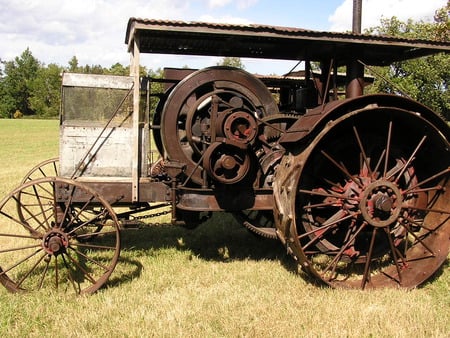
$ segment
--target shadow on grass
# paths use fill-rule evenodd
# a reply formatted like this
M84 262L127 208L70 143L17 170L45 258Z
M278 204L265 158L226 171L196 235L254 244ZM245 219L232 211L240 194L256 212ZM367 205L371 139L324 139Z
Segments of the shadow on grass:
M450 262L448 258L447 258L439 269L428 279L422 284L417 288L424 288L429 286L432 284L433 284L443 275L446 270L447 272L450 266Z
M229 262L248 259L257 261L262 260L277 260L289 271L296 273L297 269L294 260L287 254L280 241L261 237L249 231L236 221L232 215L223 213L215 213L211 219L191 230L176 226L164 226L146 227L134 230L123 230L122 235L122 253L128 252L133 258L129 258L122 254L120 258L113 277L107 284L114 287L140 276L143 267L138 257L152 255L160 249L174 248L181 251L189 251L192 255L204 260L224 262ZM128 265L126 271L120 271L120 264Z

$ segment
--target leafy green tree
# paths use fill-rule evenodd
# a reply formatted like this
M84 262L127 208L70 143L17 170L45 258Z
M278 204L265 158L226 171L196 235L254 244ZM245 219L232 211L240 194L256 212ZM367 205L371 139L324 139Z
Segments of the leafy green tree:
M221 61L216 64L219 66L226 66L238 68L243 69L245 69L245 65L244 65L239 57L224 57Z
M164 85L162 82L152 81L150 84L150 93L164 93ZM163 69L159 68L155 71L151 69L147 72L147 76L152 79L163 79L164 77L164 73ZM160 98L159 96L151 96L150 99L150 114L152 115L156 108L159 102Z
M105 71L101 65L86 65L83 67L81 72L87 74L98 74L100 75L105 73Z
M0 59L0 66L1 64L0 73L0 118L5 118L12 117L14 106L15 108L15 103L13 99L9 93L9 89L7 85L7 78L4 72L4 67L6 62Z
M40 63L32 54L28 47L20 56L15 58L14 61L8 61L4 63L4 75L1 79L0 86L1 99L0 100L0 111L3 116L11 117L17 109L25 115L30 115L34 113L33 109L29 106L30 90L31 84L36 77L38 71L41 66Z
M68 63L69 67L67 69L68 72L74 72L72 73L80 72L80 69L78 60L76 56L73 56L69 61Z
M61 80L61 73L63 68L55 64L51 64L46 67L42 67L38 70L35 78L30 85L29 107L40 117L57 117L59 114L61 95L60 96Z
M130 72L128 65L127 67L125 67L119 63L116 63L104 72L107 74L115 75L128 76Z
M380 75L370 89L369 92L381 92L396 93L401 92L426 105L450 121L450 94L448 87L450 80L450 54L440 53L431 56L395 63L389 67L375 67L375 73ZM436 11L435 19L433 23L417 22L410 20L403 22L395 17L388 19L382 19L381 25L368 30L368 33L415 39L423 39L446 42L450 42L450 21L449 17L450 9L450 1L448 1L446 6Z

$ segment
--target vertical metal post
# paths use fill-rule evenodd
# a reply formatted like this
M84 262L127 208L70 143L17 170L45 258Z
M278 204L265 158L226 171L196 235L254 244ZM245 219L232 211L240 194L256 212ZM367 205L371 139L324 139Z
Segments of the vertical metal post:
M353 13L352 32L355 33L359 34L361 33L361 29L362 7L362 0L353 0Z
M134 77L133 106L133 133L132 168L132 202L136 202L139 200L139 196L140 158L140 134L139 127L140 113L139 109L140 97L140 76L139 72L140 64L140 53L139 38L135 34L131 55L132 59L130 69L130 75Z
M364 81L364 67L356 60L350 60L347 66L347 76L346 97L349 98L355 97L363 95ZM362 0L353 0L353 11L352 32L355 34L361 34L362 10Z

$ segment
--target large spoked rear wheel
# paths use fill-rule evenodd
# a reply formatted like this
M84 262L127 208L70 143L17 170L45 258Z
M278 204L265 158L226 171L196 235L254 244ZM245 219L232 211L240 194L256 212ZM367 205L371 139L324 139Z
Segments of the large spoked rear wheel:
M290 249L304 269L333 287L372 288L391 286L410 288L418 286L433 275L446 259L449 252L450 220L450 157L448 140L437 130L418 114L394 108L370 108L358 112L354 112L331 123L321 132L306 150L296 156L290 155L282 162L275 190L281 197L276 199L290 205L284 209L279 202L280 230L286 232ZM296 216L288 220L288 214Z
M0 202L0 282L11 292L38 290L52 288L59 291L80 294L92 293L100 288L107 280L113 271L118 260L120 249L120 237L118 220L110 204L94 191L82 184L72 180L55 177L46 177L26 182L13 191Z

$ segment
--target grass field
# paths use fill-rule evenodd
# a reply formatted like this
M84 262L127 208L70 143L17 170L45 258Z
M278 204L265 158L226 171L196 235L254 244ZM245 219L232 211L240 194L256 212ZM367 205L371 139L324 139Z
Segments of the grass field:
M279 242L254 237L227 215L217 215L194 230L175 227L148 228L123 232L121 258L106 287L92 295L76 297L49 291L34 292L25 294L11 294L0 286L0 335L4 337L295 337L450 337L450 271L447 263L434 278L421 287L410 291L389 289L372 291L336 290L318 286L301 273L297 273L293 262L285 253ZM58 155L58 121L22 120L0 120L0 198L6 195L36 163Z

